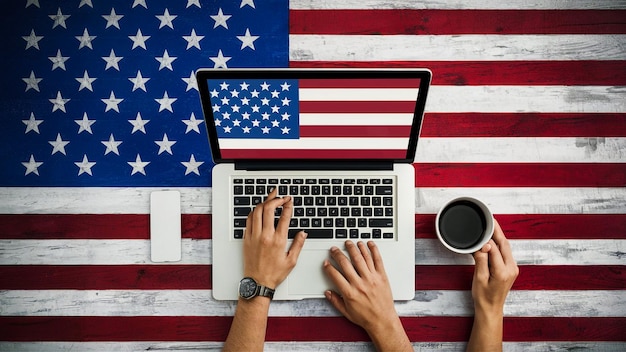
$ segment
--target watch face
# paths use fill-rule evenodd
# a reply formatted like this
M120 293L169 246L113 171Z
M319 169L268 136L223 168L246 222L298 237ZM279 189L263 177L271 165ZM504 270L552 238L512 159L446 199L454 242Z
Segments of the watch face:
M239 288L239 295L244 298L248 299L254 296L257 286L256 282L251 278L246 277L240 281Z

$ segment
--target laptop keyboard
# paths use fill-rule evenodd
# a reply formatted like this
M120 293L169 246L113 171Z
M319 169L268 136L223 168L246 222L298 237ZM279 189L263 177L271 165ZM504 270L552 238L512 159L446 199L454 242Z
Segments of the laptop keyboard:
M393 239L395 226L394 218L395 179L391 177L364 178L253 178L240 177L233 179L234 210L234 238L242 239L246 223L246 218L255 205L262 202L271 190L278 187L278 196L292 196L294 207L288 235L292 239L301 229L308 233L308 239ZM283 208L277 208L275 215L276 224Z

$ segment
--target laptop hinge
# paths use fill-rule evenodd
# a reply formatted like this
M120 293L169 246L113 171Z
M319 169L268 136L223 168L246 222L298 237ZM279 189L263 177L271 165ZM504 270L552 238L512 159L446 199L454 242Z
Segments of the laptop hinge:
M339 161L335 162L325 161L307 162L295 161L291 161L245 161L235 162L235 169L238 170L257 171L278 170L323 170L327 171L338 170L347 170L351 171L356 170L393 170L393 161Z

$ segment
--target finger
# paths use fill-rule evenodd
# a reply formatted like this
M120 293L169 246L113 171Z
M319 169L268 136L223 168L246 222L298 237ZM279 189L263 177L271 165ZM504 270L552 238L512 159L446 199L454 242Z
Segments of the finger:
M288 258L289 258L293 261L294 265L295 265L303 247L306 239L307 235L304 231L299 231L296 235L291 245L287 254Z
M262 230L263 220L262 216L263 214L262 203L258 203L255 207L249 216L252 222L251 230L252 230L250 234L252 236L260 234Z
M502 256L505 263L509 265L511 264L515 264L515 260L514 260L510 243L506 237L498 222L494 218L494 233L493 237L494 241L498 246Z
M293 203L291 197L285 197L286 202L282 204L283 209L277 225L276 230L286 238L288 232L289 226L293 211Z
M482 249L474 253L473 252L473 256L475 261L474 276L474 280L483 281L483 282L487 281L490 275L489 268L489 252L492 248L491 244L486 244Z
M342 273L337 270L333 265L331 265L329 260L325 260L323 264L323 269L326 274L337 288L342 295L345 292L351 287L349 283Z
M386 273L383 262L382 256L377 246L374 241L369 241L368 244L369 249L371 253L373 265L374 266L376 271L384 273Z
M349 240L345 242L346 251L347 249L353 267L355 268L358 275L362 277L368 273L369 269L365 259L363 255L361 247L363 246L363 242L358 242L357 246L351 241ZM364 250L367 251L367 249Z
M246 227L244 233L244 239L249 239L251 236L253 225L253 220L254 208L248 215L246 221Z
M276 208L291 200L290 196L284 198L269 198L264 202L262 207L263 215L263 230L273 234L274 230L274 226L275 212ZM275 195L273 191L270 195Z
M490 240L491 248L488 253L490 271L492 275L498 272L503 272L506 266L502 257L500 250L493 240Z
M342 297L336 292L329 290L328 289L325 293L325 297L342 315L347 316L347 310L345 306L345 303Z
M339 248L333 246L331 249L331 256L334 260L339 266L343 273L343 275L349 282L353 282L359 278L359 276L352 263Z

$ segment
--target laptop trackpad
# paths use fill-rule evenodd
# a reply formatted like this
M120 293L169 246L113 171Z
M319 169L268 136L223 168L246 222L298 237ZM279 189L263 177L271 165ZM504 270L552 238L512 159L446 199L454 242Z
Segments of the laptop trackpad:
M323 263L325 259L329 258L329 250L304 250L301 254L297 264L290 275L288 282L290 295L301 295L311 297L323 297L325 290L333 287L330 280L323 271Z

